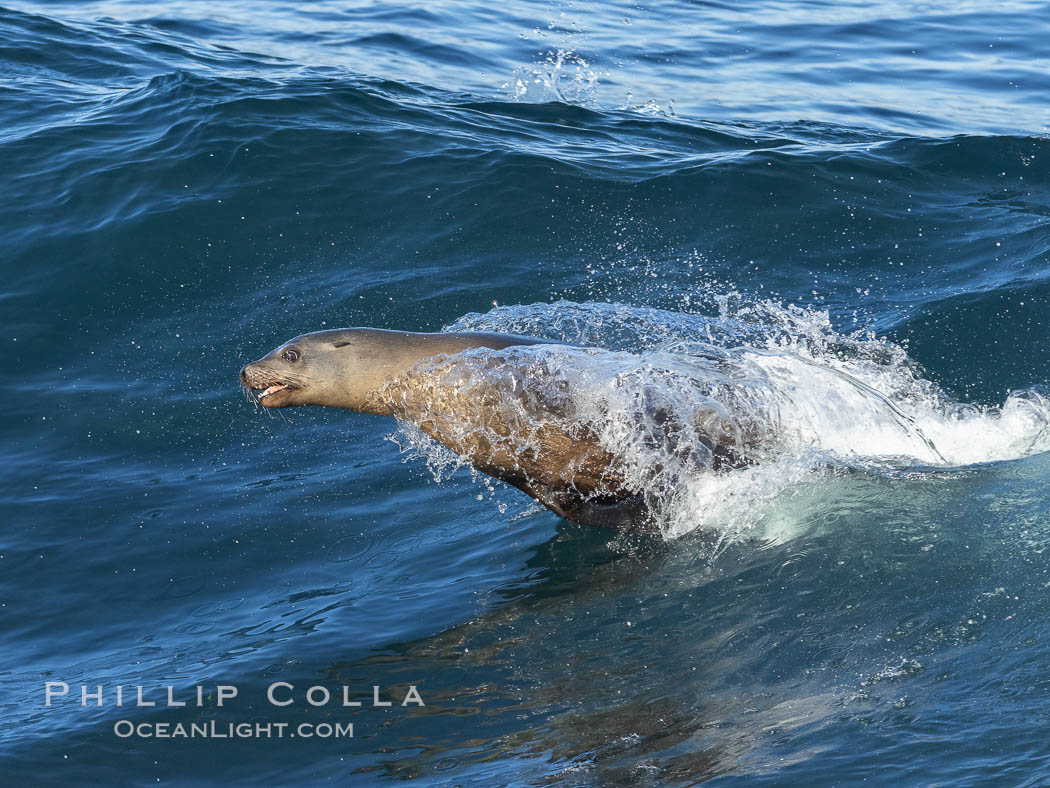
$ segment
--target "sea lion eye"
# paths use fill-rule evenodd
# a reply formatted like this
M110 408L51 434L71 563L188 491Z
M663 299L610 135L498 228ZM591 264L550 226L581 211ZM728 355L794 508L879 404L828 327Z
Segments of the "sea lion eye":
M300 351L294 348L287 348L282 353L282 358L291 363L297 362L301 357Z

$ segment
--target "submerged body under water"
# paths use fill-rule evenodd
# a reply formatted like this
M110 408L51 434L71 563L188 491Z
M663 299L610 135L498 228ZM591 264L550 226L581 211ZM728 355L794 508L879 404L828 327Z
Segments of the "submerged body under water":
M670 3L657 5L313 3L309 5L74 2L0 7L0 177L6 347L3 518L0 540L0 755L5 780L34 784L377 784L410 778L425 784L1042 785L1050 781L1050 568L1050 326L1050 203L1046 3ZM612 451L657 516L659 540L576 526L470 469L402 423L315 407L265 414L239 396L236 370L292 335L350 324L423 331L499 330L573 343L515 350L537 373L522 380L555 396ZM748 449L746 468L713 473L690 432L653 428L714 422ZM463 385L508 380L465 361ZM235 735L242 724L287 724L286 735Z

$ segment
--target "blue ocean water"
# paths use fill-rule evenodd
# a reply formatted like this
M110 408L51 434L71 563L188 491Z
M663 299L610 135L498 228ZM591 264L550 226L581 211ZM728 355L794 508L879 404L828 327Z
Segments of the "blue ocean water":
M4 340L0 576L0 773L4 784L370 785L408 779L431 785L1050 785L1050 406L1050 277L1050 4L1043 2L521 2L87 2L62 0L0 7L0 236ZM665 502L662 538L630 538L565 522L508 487L477 478L389 419L313 408L261 412L238 389L237 370L298 333L349 325L428 331L470 327L527 332L633 355L633 374L686 408L689 391L655 384L686 379L699 358L746 359L766 427L795 441L793 451L717 485L701 473ZM352 737L120 736L120 721L135 725L354 724ZM312 685L333 692L327 706L307 702ZM219 685L236 686L237 697L218 706ZM45 706L46 683L70 688ZM425 704L401 705L414 685ZM131 703L139 685L154 708ZM594 383L594 368L564 371Z

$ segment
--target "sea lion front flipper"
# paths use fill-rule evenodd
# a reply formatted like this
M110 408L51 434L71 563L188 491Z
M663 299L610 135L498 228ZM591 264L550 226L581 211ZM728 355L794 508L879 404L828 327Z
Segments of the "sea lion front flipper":
M621 531L647 530L652 527L650 511L642 493L618 498L598 496L587 498L573 492L560 492L553 494L534 496L549 509L564 518L581 524Z

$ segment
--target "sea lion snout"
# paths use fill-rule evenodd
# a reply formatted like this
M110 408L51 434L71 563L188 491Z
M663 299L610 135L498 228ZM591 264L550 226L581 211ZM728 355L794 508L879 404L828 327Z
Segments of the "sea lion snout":
M278 373L265 363L265 359L245 365L240 372L240 379L245 387L255 393L256 401L266 407L281 407L303 403L295 401L295 395L300 394L301 384L299 379L295 384L284 375Z
M265 370L261 369L259 362L251 362L243 367L240 372L240 380L246 386L253 389L260 388L267 378L273 377L272 373L268 374Z

